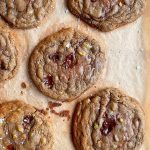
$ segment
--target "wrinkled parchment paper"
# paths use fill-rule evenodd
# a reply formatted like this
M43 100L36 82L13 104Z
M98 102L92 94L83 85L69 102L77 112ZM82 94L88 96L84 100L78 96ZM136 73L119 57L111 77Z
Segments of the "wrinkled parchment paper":
M78 29L94 38L98 40L102 38L107 48L107 63L105 76L103 81L99 80L96 85L96 88L92 88L82 95L83 98L100 88L111 86L119 87L126 93L131 96L139 100L142 104L144 99L145 83L145 71L144 52L143 45L141 24L142 20L141 18L135 22L108 33L102 33L95 29L93 29L72 15L68 10L65 3L65 0L57 0L56 8L52 15L49 17L48 21L41 26L34 29L25 30L9 29L14 31L18 36L17 43L19 44L20 60L20 65L19 70L16 76L12 79L4 83L0 84L0 101L8 100L6 101L19 99L24 101L40 109L43 109L47 107L47 102L52 99L45 96L40 92L37 89L32 82L29 76L28 71L28 63L29 57L33 49L37 44L40 41L45 37L65 27L72 27ZM50 114L52 121L52 126L54 126L54 150L74 150L74 148L71 137L71 118L68 122L67 118L62 118L51 113ZM78 101L63 103L62 106L55 109L58 112L62 110L69 110L71 116L74 109L75 103ZM22 81L26 83L27 87L26 89L21 88ZM143 144L142 150L145 150L145 146ZM6 25L7 24L1 23L2 24Z

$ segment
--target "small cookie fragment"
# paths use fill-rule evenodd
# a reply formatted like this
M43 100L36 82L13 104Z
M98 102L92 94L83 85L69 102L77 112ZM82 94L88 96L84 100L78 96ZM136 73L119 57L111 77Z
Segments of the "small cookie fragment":
M124 94L117 89L113 88L108 88L100 91L94 96L89 98L82 101L77 104L73 118L72 126L73 132L73 138L74 144L77 150L80 149L85 150L89 149L90 150L137 150L141 147L144 137L144 113L141 107L138 102L134 99Z
M15 44L14 38L15 38L12 32L9 31L5 29L0 28L0 82L2 82L6 80L10 79L15 76L16 73L18 69L18 53L17 46Z
M72 100L79 96L86 90L90 87L97 81L98 77L101 77L105 64L106 59L105 58L105 49L103 49L103 46L96 41L85 34L75 30L76 29L67 28L60 31L46 38L38 44L31 55L29 65L29 69L31 77L34 83L42 93L52 98L62 101L68 100Z
M25 82L22 82L21 85L22 88L25 89L27 88L27 86Z
M134 21L142 15L145 7L145 0L68 0L68 6L70 11L76 16L80 18L87 23L92 26L100 30L100 31L107 32L113 30L126 24L130 23Z
M44 18L48 17L49 14L51 14L55 6L55 0L11 0L7 1L5 0L1 0L0 3L0 16L11 25L15 26L14 27L23 29L26 28L32 28L38 26L44 19Z
M5 102L0 104L0 149L3 150L30 150L28 149L35 150L43 150L52 149L53 144L52 125L49 119L43 114L35 108L23 102L19 101L12 101L10 102Z

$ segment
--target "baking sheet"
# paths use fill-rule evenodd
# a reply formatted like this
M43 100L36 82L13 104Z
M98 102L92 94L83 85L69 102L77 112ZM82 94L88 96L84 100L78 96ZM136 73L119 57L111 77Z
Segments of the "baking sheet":
M113 86L121 88L124 91L131 96L139 100L143 105L145 96L145 60L143 44L142 31L141 23L143 18L139 18L136 22L130 24L108 33L102 33L95 29L93 29L72 15L68 10L65 3L65 0L57 0L56 8L52 15L49 17L49 21L43 25L37 28L28 30L19 30L9 29L14 31L18 36L17 42L20 46L19 45L20 59L20 65L19 70L16 76L12 79L8 81L4 84L0 84L0 97L1 101L6 100L13 100L17 99L22 100L40 109L46 108L49 100L52 100L39 92L32 82L29 76L28 71L28 63L29 57L33 49L37 44L40 41L45 37L65 27L72 27L78 29L99 41L99 39L103 39L104 43L106 43L107 49L107 66L106 74L104 79L97 82L96 86L86 92L82 97L85 97L91 93L91 92L103 87ZM51 113L50 114L54 128L54 150L74 150L73 144L71 138L71 119L63 118ZM77 101L63 103L62 106L55 109L58 112L62 110L69 110L71 116L74 109L75 104ZM21 88L22 81L26 83L27 87L26 89ZM145 145L143 145L142 150L146 150Z

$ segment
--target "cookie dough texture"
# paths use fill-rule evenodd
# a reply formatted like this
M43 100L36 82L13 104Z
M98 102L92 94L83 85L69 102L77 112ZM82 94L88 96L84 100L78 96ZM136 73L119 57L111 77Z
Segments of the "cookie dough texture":
M0 3L0 16L5 20L11 25L12 25L17 28L32 28L37 26L42 22L44 18L48 17L49 14L51 14L55 6L55 0L1 0Z
M63 101L66 100L73 100L90 87L96 82L98 78L101 74L104 68L105 62L105 54L104 49L102 49L100 44L86 35L80 32L70 28L66 28L46 38L41 42L38 45L34 50L31 56L29 66L29 70L34 83L42 93L52 98Z
M0 104L0 149L3 150L45 150L52 149L53 141L52 130L52 126L50 120L39 111L33 107L23 102L19 101L12 101L10 102L5 102Z
M80 18L87 23L92 26L100 30L105 32L113 30L119 27L132 22L136 20L137 18L141 16L145 7L145 0L68 0L68 6L71 12L75 15Z
M6 29L4 29L0 28L0 82L2 82L6 80L11 79L16 73L18 69L18 52L15 39L15 35L11 32Z
M100 91L94 96L88 98L77 104L74 115L73 122L73 139L75 146L77 150L139 150L139 149L143 142L144 132L144 116L143 111L141 107L136 100L130 97L125 95L117 89L112 88L108 88Z

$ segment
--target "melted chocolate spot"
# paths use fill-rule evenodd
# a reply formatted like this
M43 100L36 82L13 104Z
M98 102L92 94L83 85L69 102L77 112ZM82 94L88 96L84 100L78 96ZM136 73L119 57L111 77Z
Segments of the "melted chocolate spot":
M64 63L64 65L66 69L69 68L73 68L75 64L75 57L73 53L70 53L70 54L66 56Z
M28 126L32 126L34 124L35 120L33 116L27 115L28 116L24 116L23 120L23 124L24 128L28 128Z
M100 130L102 135L106 136L113 130L116 125L116 118L113 116L109 116L109 118L107 114L105 114L104 117L104 121L102 126Z
M51 56L50 57L56 64L60 59L60 54L61 53L57 52L55 53Z
M45 78L44 79L44 84L46 85L51 89L53 86L54 85L53 76L49 75Z
M11 144L7 146L7 150L15 150L14 146Z
M6 67L4 61L1 61L0 68L2 70L6 70Z

